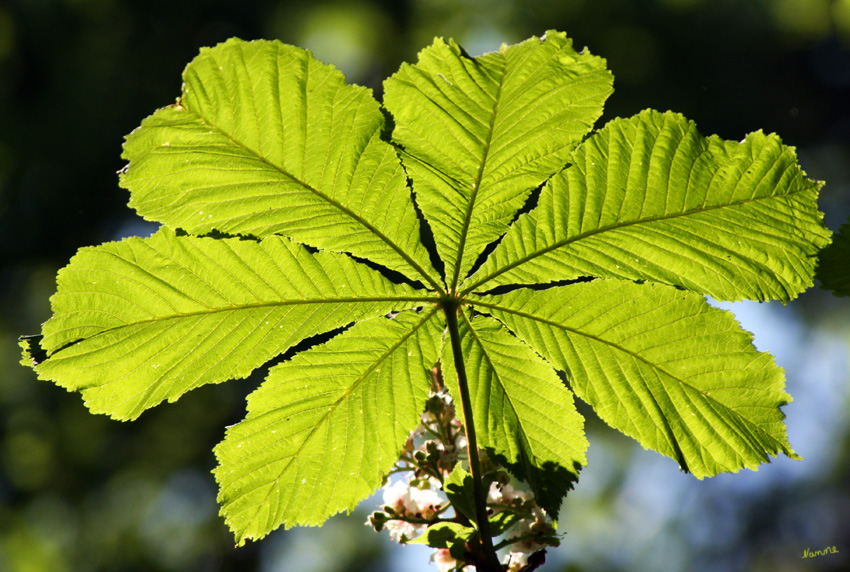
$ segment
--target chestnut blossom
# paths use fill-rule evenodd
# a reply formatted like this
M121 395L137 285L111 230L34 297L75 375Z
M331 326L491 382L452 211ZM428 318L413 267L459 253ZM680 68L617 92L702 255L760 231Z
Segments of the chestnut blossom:
M384 488L383 497L383 504L391 510L391 515L400 517L400 519L390 519L386 521L385 526L393 539L400 542L413 539L419 535L427 525L423 523L413 523L402 519L407 518L427 520L432 518L445 502L434 489L422 489L412 485L407 481L400 480Z
M507 572L517 572L527 565L529 554L525 552L510 552L502 562L508 566Z
M390 538L395 541L401 543L411 540L419 536L424 529L425 525L411 523L406 521L394 519L386 522L384 526L390 534Z
M429 525L453 520L451 513L446 517L441 515L448 502L441 492L444 480L466 456L467 441L451 398L445 390L432 392L420 418L421 423L411 434L404 446L398 472L409 472L409 478L386 484L383 493L384 508L372 515L367 523L379 530L386 528L393 540L405 543L420 536ZM510 541L510 552L502 559L509 572L517 572L527 565L530 555L550 545L557 545L551 518L536 504L534 493L510 482L510 476L487 456L484 450L479 452L483 472L493 480L488 491L487 502L491 516L503 511L510 511L520 517L506 532L503 538ZM452 558L449 548L437 548L430 559L441 572L455 571L474 572L475 568L463 561Z
M509 483L503 484L497 481L491 484L487 500L488 504L503 505L513 504L514 499L519 499L523 503L534 500L534 493L530 491L517 490Z
M514 525L506 535L507 539L522 538L511 545L511 552L506 556L504 563L508 565L508 572L515 572L523 568L528 562L529 555L546 547L550 543L537 540L542 536L551 536L555 532L551 519L541 507L534 505L531 509L531 514Z
M451 556L449 549L438 549L432 554L431 561L437 565L439 572L448 572L456 568L459 562Z
M444 502L437 492L432 489L420 489L405 481L397 481L385 489L383 495L384 506L390 506L397 516L409 516L424 519L430 519Z
M409 494L410 501L412 506L408 511L413 513L416 517L428 520L432 518L442 505L444 501L434 489L423 489L412 487Z
M383 497L383 505L391 507L396 514L405 514L409 500L409 483L402 481L397 481L389 486L384 488Z

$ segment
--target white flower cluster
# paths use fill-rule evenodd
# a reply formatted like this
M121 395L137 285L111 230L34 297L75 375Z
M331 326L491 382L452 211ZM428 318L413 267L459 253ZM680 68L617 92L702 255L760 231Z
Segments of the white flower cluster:
M462 425L455 415L455 406L446 390L442 388L431 393L421 418L421 423L408 439L396 468L390 474L404 473L402 480L388 481L384 488L382 509L372 514L366 524L372 526L378 531L386 528L394 541L405 543L418 537L430 526L442 522L459 522L458 517L449 511L450 505L442 490L443 483L459 461L464 462L467 457L467 444ZM507 572L536 569L537 565L529 566L529 556L545 547L558 544L551 518L536 504L533 492L516 488L511 484L509 475L490 461L482 450L480 454L485 478L491 483L487 499L488 513L491 517L503 512L513 522L503 533L503 539L498 546L511 548L503 561ZM475 567L452 556L448 548L437 548L431 559L440 572L462 571L475 572Z
M404 449L403 453L412 455L415 463L418 457L432 455L436 465L430 476L437 479L438 484L449 474L459 460L465 457L467 443L461 422L456 416L455 406L451 397L445 389L436 392L432 391L421 416L421 423L411 434Z
M384 525L393 540L403 542L416 538L427 526L427 521L431 520L447 502L435 490L430 488L424 489L411 485L409 481L397 481L384 489L383 498L385 512L401 518L388 520ZM391 511L386 510L387 506Z
M393 539L402 543L416 538L448 505L447 500L437 492L442 490L442 481L451 471L460 457L460 452L465 451L466 443L461 424L455 417L454 405L446 390L431 393L426 405L426 410L421 416L421 422L408 439L396 468L392 473L407 473L407 478L385 485L383 496L384 508L371 516L367 523L379 529L386 528Z
M437 565L439 572L449 572L457 569L459 562L451 556L449 548L436 549L430 560ZM466 567L466 571L475 571L475 567Z
M533 519L522 519L508 532L508 539L518 538L518 541L511 545L511 550L503 562L508 565L507 572L517 572L528 564L528 559L530 555L551 545L552 541L543 542L541 538L554 536L555 532L552 521L542 508L536 506L532 511Z
M491 516L503 511L508 510L522 517L509 528L505 535L505 541L510 544L511 549L502 562L507 565L507 572L517 572L526 566L530 555L551 545L556 545L557 540L552 520L542 507L536 504L533 491L517 490L509 481L506 474L502 472L501 479L493 482L488 493L488 512Z

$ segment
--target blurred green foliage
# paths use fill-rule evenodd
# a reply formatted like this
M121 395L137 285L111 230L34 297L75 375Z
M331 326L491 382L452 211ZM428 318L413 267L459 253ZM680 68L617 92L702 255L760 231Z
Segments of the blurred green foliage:
M37 332L48 315L55 273L79 247L152 230L125 207L127 194L117 186L122 138L158 107L171 103L179 92L179 73L200 48L232 37L272 38L307 47L380 96L382 80L438 35L457 38L473 55L553 29L563 30L609 62L617 80L603 120L649 108L678 110L697 122L702 132L734 139L756 129L779 132L786 143L796 146L810 177L828 180L820 201L831 229L848 219L850 205L850 0L292 0L8 0L0 3L0 411L0 571L319 571L420 569L399 561L387 542L362 525L366 514L335 518L325 528L278 532L265 541L236 550L216 511L212 447L244 413L244 398L262 376L198 390L174 404L161 406L129 425L89 414L76 394L67 394L18 365L17 335ZM822 379L828 374L810 368L836 360L833 346L823 341L807 347L806 360L783 362L796 403L786 408L793 446L809 459L798 464L694 484L654 458L590 420L590 466L566 506L568 528L561 554L550 553L549 570L838 570L850 564L850 440L846 421L811 426L794 441L795 406L810 415L848 405L846 377L827 388L791 382L795 379ZM799 332L793 340L837 340L847 348L847 302L813 291L787 308L785 327ZM656 532L638 551L615 525L618 518ZM803 561L801 551L835 544L841 553ZM428 552L405 547L425 567ZM649 495L650 482L662 484Z

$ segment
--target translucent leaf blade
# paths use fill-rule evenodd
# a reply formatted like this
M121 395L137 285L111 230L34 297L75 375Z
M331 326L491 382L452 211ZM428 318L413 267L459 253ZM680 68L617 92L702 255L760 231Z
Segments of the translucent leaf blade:
M751 345L751 336L739 326L731 313L709 306L702 296L666 286L614 280L596 280L542 291L517 290L500 297L478 297L480 310L489 312L566 374L573 389L611 426L636 439L642 445L675 459L682 468L700 478L747 468L755 469L769 457L781 453L797 458L788 443L780 407L792 400L784 391L784 375L770 354L759 352Z
M580 467L586 464L587 441L584 434L584 420L575 408L572 394L558 377L553 368L492 318L478 317L470 320L465 313L459 322L462 347L479 447L490 448L497 456L502 456L513 473L531 486L539 503L555 518L563 498L577 478ZM447 343L443 353L443 371L455 396L459 392L452 353Z
M260 243L245 240L180 237L165 228L148 239L134 238L81 250L58 275L58 291L51 300L54 316L44 325L41 345L50 357L34 367L40 376L70 390L81 391L90 410L122 419L135 418L144 410L166 400L172 401L197 386L248 376L251 371L306 337L340 327L358 319L372 317L417 305L415 290L388 282L380 274L341 255L308 252L305 248L278 237L269 237Z
M778 137L757 132L738 143L700 136L693 124L677 114L646 111L632 118L614 120L582 144L573 155L572 163L543 189L537 209L520 217L481 269L470 279L468 289L487 290L503 284L538 283L589 276L644 280L679 286L723 300L790 300L811 285L816 252L829 241L816 201L819 185L804 176L792 148L783 146Z
M220 486L219 500L222 512L241 545L248 538L261 538L279 526L318 525L337 512L350 511L381 484L383 475L394 465L411 431L417 426L430 389L429 370L437 360L442 324L434 307L421 313L405 312L392 319L381 319L360 323L323 345L316 346L273 368L264 384L249 396L247 419L228 429L225 439L214 449L219 462L215 474Z
M485 246L504 232L511 219L532 190L564 166L571 151L602 113L602 105L612 90L612 79L603 59L573 50L571 41L563 33L547 32L545 39L537 38L471 59L454 41L438 40L420 53L417 65L405 65L385 82L384 104L394 117L393 141L403 149L403 161L413 183L419 205L431 225L450 285L465 276Z
M198 235L214 231L260 237L277 233L322 249L351 252L409 276L436 284L436 274L420 241L419 225L400 162L393 148L379 138L385 119L368 89L346 84L343 73L313 58L308 51L277 42L230 40L213 48L206 48L185 68L183 92L178 104L157 111L126 139L123 156L130 163L121 177L121 185L131 191L130 205L143 216Z

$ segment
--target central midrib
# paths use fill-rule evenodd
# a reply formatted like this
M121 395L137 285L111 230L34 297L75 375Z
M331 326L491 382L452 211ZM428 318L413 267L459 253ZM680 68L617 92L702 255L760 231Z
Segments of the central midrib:
M740 419L760 433L769 437L773 442L777 441L756 422L735 413L732 408L716 399L707 393L668 371L661 366L650 361L639 354L623 346L600 337L533 314L487 302L477 300L472 304L493 310L497 310L539 323L589 339L623 353L643 363L652 369L659 371L670 378L689 388L724 410L731 412Z
M407 340L412 336L417 333L420 328L432 318L437 310L436 306L407 332L386 350L369 367L348 389L344 390L342 395L328 407L328 410L309 432L296 451L288 457L296 458L315 434L316 429L325 422L347 397L351 395L378 366ZM260 505L267 503L272 493L290 465L289 461L280 472L273 485L269 490ZM245 492L236 498L242 498L268 483L264 483ZM250 505L235 513L237 515L256 507ZM257 523L261 511L258 510L250 524ZM230 486L235 485L239 480L233 482ZM266 463L262 468L272 463ZM230 515L231 520L235 515ZM227 489L222 489L222 493Z
M496 367L482 340L472 325L465 312L460 312L469 330L472 337L480 348L495 377L499 380L499 384L509 404L510 409L517 421L522 433L522 439L527 447L532 457L536 460L538 456L525 428L524 420L517 410L514 401L508 393L505 384L502 380L502 375ZM518 461L527 454L518 446L517 457ZM527 476L530 480L535 477L530 471ZM495 436L491 436L495 443Z
M176 313L148 319L130 322L102 330L84 339L91 339L120 329L170 320L217 314L218 313L267 308L315 304L330 304L382 302L437 302L436 298L432 296L376 296L374 297L352 298L328 298L273 301L223 307L184 313Z
M493 137L495 121L499 106L504 80L506 73L506 59L503 58L503 67L501 80L499 81L497 91L494 100L494 104L490 119L488 132L477 174L472 186L472 193L468 202L460 237L451 284L451 291L456 290L463 259L465 246L471 221L472 213L483 176L487 160Z
M328 196L304 181L295 176L281 167L271 162L258 152L250 148L193 110L183 107L206 125L228 139L235 145L279 173L325 201L358 222L391 248L412 268L418 272L438 293L442 292L440 286L422 267L397 245L385 235L363 218L338 201Z
M803 188L783 195L775 195L755 197L730 203L653 217L649 217L598 228L556 242L543 248L538 249L527 255L490 273L464 289L462 295L468 294L483 284L504 273L552 251L603 232L614 231L636 225L674 219L681 217L696 215L724 208L731 208L762 200L767 200L788 197L808 189Z

